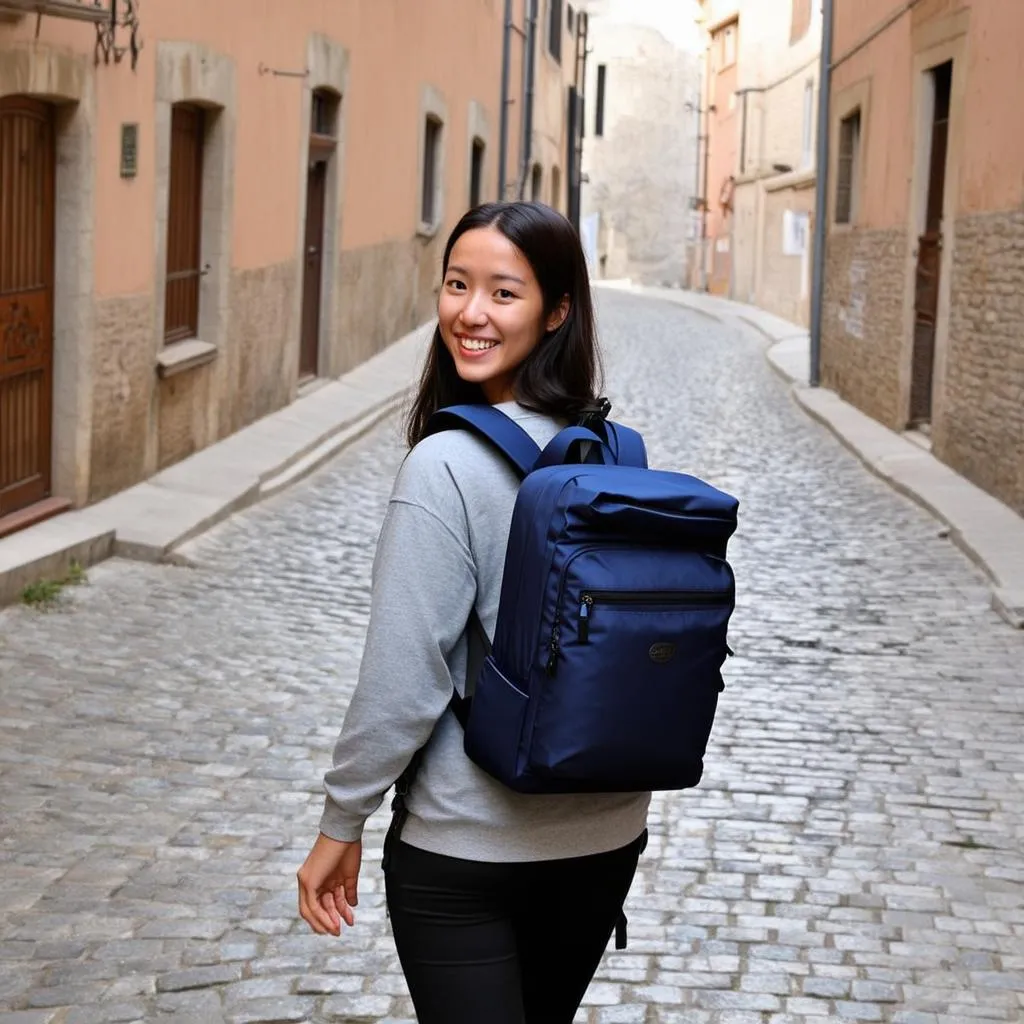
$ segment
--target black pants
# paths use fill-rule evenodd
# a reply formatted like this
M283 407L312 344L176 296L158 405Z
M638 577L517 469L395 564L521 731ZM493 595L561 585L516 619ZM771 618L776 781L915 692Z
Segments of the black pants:
M582 858L529 863L482 863L441 856L395 841L386 868L387 903L398 953L420 1024L571 1024L613 931L634 876L639 855L646 844L646 832L633 843L615 851Z

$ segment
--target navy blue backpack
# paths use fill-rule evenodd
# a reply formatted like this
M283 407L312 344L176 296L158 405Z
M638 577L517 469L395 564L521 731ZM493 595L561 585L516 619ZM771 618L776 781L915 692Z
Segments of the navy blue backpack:
M466 698L454 697L451 706L465 729L465 752L478 765L513 790L525 793L623 792L684 789L698 784L722 684L721 668L728 654L727 629L735 603L735 580L725 552L737 524L738 500L691 476L649 469L641 435L609 421L561 430L543 452L517 423L489 405L464 405L440 410L430 421L428 433L453 428L471 430L501 451L522 478L513 514L493 646L473 614Z

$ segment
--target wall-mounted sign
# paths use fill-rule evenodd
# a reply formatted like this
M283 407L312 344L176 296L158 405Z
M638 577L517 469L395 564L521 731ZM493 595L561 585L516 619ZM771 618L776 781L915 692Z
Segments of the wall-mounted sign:
M121 125L121 143L120 176L125 179L134 178L138 172L138 123L126 123Z
M809 250L810 215L786 209L783 220L783 254L789 256L804 256Z

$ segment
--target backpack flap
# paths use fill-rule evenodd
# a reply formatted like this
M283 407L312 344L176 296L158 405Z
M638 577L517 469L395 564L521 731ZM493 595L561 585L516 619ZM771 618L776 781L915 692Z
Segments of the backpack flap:
M738 503L735 498L693 477L682 474L620 467L615 469L604 468L579 478L566 511L567 519L599 534L658 538L666 543L676 540L684 546L699 542L723 545L736 531Z

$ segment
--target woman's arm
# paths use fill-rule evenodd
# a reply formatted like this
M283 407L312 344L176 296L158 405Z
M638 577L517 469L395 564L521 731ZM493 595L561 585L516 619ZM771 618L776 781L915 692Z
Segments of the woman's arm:
M394 498L389 505L374 562L370 621L359 676L335 749L333 767L325 775L326 802L320 826L321 833L335 840L353 842L361 837L365 823L418 749L425 745L454 693L447 658L465 629L476 596L475 563L464 539L456 533L465 517L450 517L448 522L424 506L404 498Z

